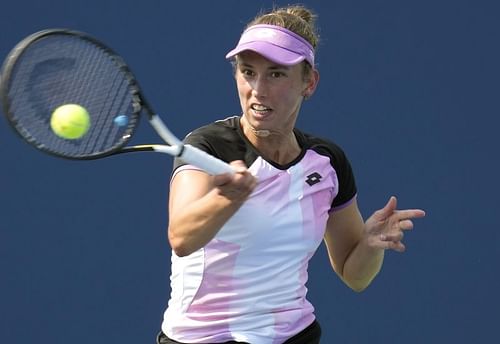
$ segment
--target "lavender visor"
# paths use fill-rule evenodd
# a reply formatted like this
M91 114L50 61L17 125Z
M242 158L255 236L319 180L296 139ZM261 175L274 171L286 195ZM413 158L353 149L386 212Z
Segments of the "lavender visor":
M279 26L263 24L259 24L250 27L244 31L236 47L226 55L226 59L232 58L243 51L247 50L251 50L280 65L289 66L297 64L305 60L312 66L314 66L314 50L311 44L306 40L292 31Z

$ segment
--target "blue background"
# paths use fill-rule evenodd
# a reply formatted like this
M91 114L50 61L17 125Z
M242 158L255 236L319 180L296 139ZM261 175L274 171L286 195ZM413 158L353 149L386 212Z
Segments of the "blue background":
M499 122L499 40L498 7L494 1L412 1L390 0L302 1L318 13L321 41L317 56L321 79L317 93L303 106L298 125L302 129L334 140L345 149L356 172L360 206L365 217L384 205L390 195L398 195L401 207L421 207L427 211L427 218L416 221L416 228L404 238L409 249L403 254L388 252L382 272L365 292L358 294L345 287L331 270L323 246L310 264L309 297L323 326L323 343L480 343L497 337L500 307L498 194L499 190L498 126ZM0 127L0 343L153 343L169 295L170 249L166 240L168 182L172 160L167 155L137 154L87 162L61 160L41 153L19 139L4 120ZM231 70L223 55L235 44L245 23L261 10L272 7L272 1L106 1L5 0L0 11L0 55L2 59L18 41L34 31L52 27L67 27L92 33L118 51L132 67L152 105L180 137L196 127L240 111ZM155 135L144 122L133 142L148 144Z

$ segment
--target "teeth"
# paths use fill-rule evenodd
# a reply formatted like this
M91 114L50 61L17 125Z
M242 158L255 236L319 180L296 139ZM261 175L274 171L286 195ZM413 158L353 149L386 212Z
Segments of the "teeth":
M271 110L271 109L263 105L257 104L252 104L252 109L253 109L257 111L267 111Z

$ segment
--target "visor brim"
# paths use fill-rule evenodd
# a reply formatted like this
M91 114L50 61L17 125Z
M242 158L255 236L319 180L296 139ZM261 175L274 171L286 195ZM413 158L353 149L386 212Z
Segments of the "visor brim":
M226 59L232 59L237 55L244 51L253 51L261 55L267 59L271 61L280 65L289 66L295 65L305 60L305 57L302 55L281 47L268 42L260 41L251 42L238 45L235 49L231 50L226 56Z

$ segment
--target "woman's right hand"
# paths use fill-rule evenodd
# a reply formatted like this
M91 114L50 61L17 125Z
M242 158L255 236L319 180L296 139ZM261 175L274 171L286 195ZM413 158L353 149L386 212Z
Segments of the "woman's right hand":
M232 175L228 173L214 176L214 186L220 190L220 195L234 202L239 202L243 203L249 196L257 185L257 178L250 173L243 161L237 160L230 163L230 164L236 172Z
M246 167L243 161L234 161L229 164L236 170L234 174L224 174L212 176L200 170L192 169L181 171L173 177L170 190L168 238L172 248L178 256L185 256L206 245L217 233L227 221L242 205L252 192L257 184L257 180Z

